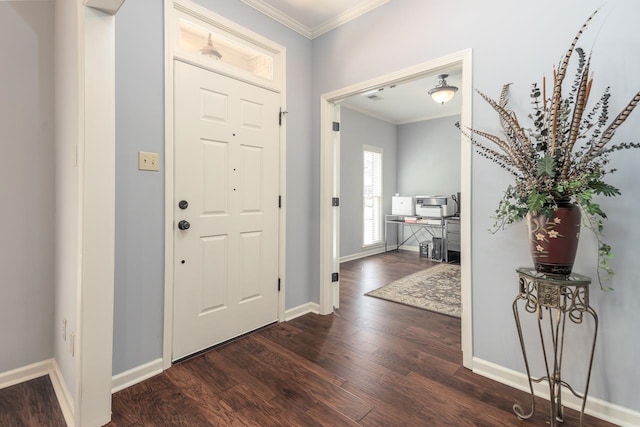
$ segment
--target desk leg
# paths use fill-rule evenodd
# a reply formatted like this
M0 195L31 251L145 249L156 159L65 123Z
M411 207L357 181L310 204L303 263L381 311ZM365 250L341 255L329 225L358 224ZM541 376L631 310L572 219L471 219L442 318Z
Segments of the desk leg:
M388 229L388 223L385 219L385 226L384 243L384 251L386 255L387 249Z

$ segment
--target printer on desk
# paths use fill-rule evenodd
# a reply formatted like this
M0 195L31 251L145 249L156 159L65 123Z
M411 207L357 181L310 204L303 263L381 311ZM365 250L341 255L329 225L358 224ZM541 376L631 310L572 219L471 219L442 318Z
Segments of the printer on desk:
M391 214L398 216L416 216L415 207L415 198L412 196L401 196L397 195L392 197L392 210Z
M424 196L415 196L416 204L415 215L422 217L442 218L452 216L456 213L456 202L449 196L428 195Z

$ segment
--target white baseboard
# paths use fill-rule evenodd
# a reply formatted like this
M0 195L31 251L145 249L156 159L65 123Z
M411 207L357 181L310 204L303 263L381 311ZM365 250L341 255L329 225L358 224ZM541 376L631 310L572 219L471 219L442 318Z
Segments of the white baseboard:
M289 321L309 313L319 314L320 309L319 304L312 302L308 302L308 303L289 309L285 311L285 321Z
M74 401L70 393L56 360L51 358L51 369L49 373L50 379L62 412L68 427L72 427L75 425L74 420Z
M56 361L53 358L5 372L0 374L0 389L8 387L47 375L49 376L62 412L66 422L69 427L74 427L74 403L68 390Z
M398 249L409 251L415 252L419 252L419 246L415 246L403 245Z
M617 425L625 427L640 426L640 412L635 411L597 398L587 397L587 401L585 412L590 415ZM530 391L526 374L513 370L474 357L473 362L473 372L480 375L512 387L526 392ZM575 410L580 411L582 402L571 393L567 392L562 394L562 401L565 406ZM534 392L536 396L549 400L548 384L544 383L533 383Z
M162 357L154 360L116 375L112 379L112 393L115 393L145 380L163 372L163 362Z
M357 253L350 255L345 256L340 258L339 262L341 263L354 260L359 259L378 254L384 253L384 246L379 247L371 248L370 249Z
M43 376L48 375L51 369L52 365L51 359L49 359L26 366L2 373L0 373L0 389L8 387L34 379Z

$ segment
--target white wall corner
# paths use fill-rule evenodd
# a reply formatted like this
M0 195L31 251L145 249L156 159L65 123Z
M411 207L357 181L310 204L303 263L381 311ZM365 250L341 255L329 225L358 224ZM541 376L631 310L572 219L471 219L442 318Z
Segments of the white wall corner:
M592 416L620 426L627 427L640 426L640 412L635 411L600 399L588 396L585 411L585 413ZM474 357L473 360L473 372L477 374L525 392L529 393L529 387L526 374ZM580 411L582 401L566 390L562 395L562 399L563 405L576 411ZM535 395L549 401L549 388L547 382L533 383L533 386ZM529 402L515 402L514 403L526 404Z
M124 2L126 0L84 0L83 3L85 6L93 8L101 11L110 15L115 15Z

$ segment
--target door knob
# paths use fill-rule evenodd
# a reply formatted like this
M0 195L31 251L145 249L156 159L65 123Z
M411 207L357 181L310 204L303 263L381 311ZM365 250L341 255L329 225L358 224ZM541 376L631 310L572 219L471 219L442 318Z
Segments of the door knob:
M178 224L178 228L181 230L186 230L190 228L190 224L189 222L185 220L180 220Z
M188 201L184 200L181 200L178 205L180 209L185 210L189 205Z

